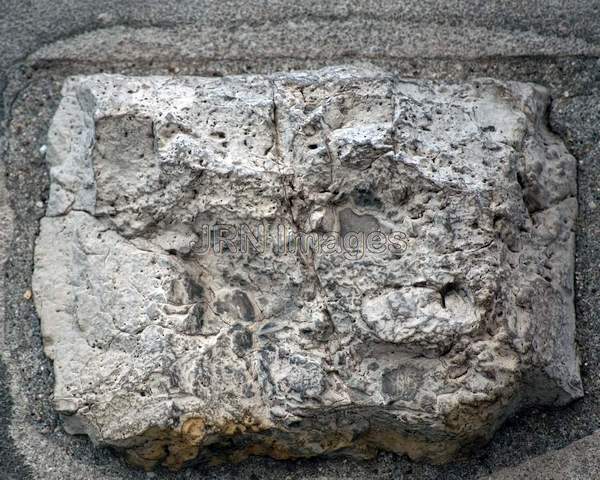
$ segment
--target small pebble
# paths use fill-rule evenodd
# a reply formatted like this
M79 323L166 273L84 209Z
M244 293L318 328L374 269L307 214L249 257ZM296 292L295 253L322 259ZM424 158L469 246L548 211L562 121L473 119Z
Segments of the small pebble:
M97 17L97 22L104 26L105 26L111 23L115 20L114 16L107 12L102 12L104 13L100 13Z
M32 291L29 289L27 289L23 295L23 298L26 300L30 300L32 297Z

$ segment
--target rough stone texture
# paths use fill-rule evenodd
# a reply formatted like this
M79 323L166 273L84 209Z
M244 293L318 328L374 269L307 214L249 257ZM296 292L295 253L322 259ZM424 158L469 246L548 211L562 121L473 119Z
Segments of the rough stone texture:
M4 95L4 131L0 123L0 135L9 147L2 155L6 168L0 184L6 181L13 231L7 248L6 264L0 264L5 296L4 337L0 343L0 384L0 462L6 479L107 480L148 478L143 472L130 469L110 448L97 448L84 436L67 435L50 402L54 380L51 361L43 354L39 322L32 299L26 300L22 293L31 288L34 243L47 200L48 174L42 148L65 78L74 75L112 72L130 75L180 74L206 76L316 68L327 65L356 62L365 58L403 77L450 79L460 81L484 76L537 83L548 87L553 99L550 109L550 128L559 134L578 162L578 189L579 213L576 228L576 337L582 360L581 372L586 396L561 408L526 409L510 417L487 445L481 445L470 458L444 465L413 462L401 455L382 453L370 460L326 457L286 461L257 456L235 465L199 466L179 472L158 469L153 476L162 480L187 479L333 480L338 478L362 480L402 479L455 480L478 479L505 466L516 465L538 455L558 449L600 428L600 377L596 374L600 356L600 296L596 295L600 274L596 261L600 250L600 203L597 121L600 117L598 59L567 45L583 37L593 45L599 16L591 13L599 7L591 1L566 2L549 9L547 4L498 1L474 2L386 2L351 2L366 6L362 12L340 9L340 2L324 4L318 17L299 12L290 6L314 7L307 2L277 2L306 34L301 38L277 33L290 28L270 2L264 17L274 16L265 28L258 18L258 2L212 2L213 10L187 9L184 1L171 4L157 17L152 17L165 3L148 0L131 8L132 17L125 13L125 6L82 0L61 3L36 0L36 6L14 2L0 21L15 27L10 31L0 28L1 40L20 46L22 57L11 65ZM445 23L464 33L478 24L477 45L495 45L498 53L491 57L475 55L472 59L445 54L452 47L445 36L438 36L430 49L417 56L411 50L397 58L391 45L387 45L388 53L369 55L374 48L395 37L396 31L419 32L424 25ZM529 31L562 38L561 48L539 56L536 49L526 49L526 55L516 55L512 45L498 41L503 30L514 34L515 45L521 33ZM299 42L304 47L302 56L270 56L274 37L296 51ZM34 59L23 57L41 44L61 37L50 60L40 50ZM210 56L211 47L225 43L236 49L235 59ZM258 37L222 35L224 31L242 26L257 30ZM99 16L123 27L93 30L100 25L93 18L99 10L107 13ZM368 43L348 44L362 28L371 31ZM401 27L388 7L402 9L407 24ZM582 478L597 478L593 463L588 461L589 471L580 473ZM198 17L211 24L224 24L218 31L198 25ZM151 24L156 27L138 36L139 26ZM259 47L253 41L264 36L272 40ZM331 32L318 43L314 41L320 31ZM194 28L176 23L183 16ZM339 31L337 19L344 17L344 29Z
M535 85L484 79L458 84L400 80L376 69L337 67L314 72L218 79L194 78L95 76L70 79L49 133L50 198L37 245L33 285L47 353L54 361L56 379L54 402L71 433L86 433L96 442L125 448L131 461L149 468L158 462L176 468L194 457L235 460L254 454L293 458L336 451L364 456L385 449L436 462L445 462L475 442L488 439L508 414L527 404L561 405L582 395L574 342L573 274L574 224L576 209L575 161L545 125L548 92ZM312 250L287 256L268 248L257 255L203 252L202 224L264 225L272 241L277 224L287 224L296 232L370 233L398 234L396 247L361 252Z

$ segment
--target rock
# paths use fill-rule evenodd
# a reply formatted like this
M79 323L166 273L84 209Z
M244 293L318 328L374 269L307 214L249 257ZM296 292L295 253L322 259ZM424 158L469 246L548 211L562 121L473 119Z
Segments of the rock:
M482 79L460 84L400 79L371 67L333 67L320 71L226 78L90 76L69 79L47 140L52 190L36 247L33 295L41 320L46 354L55 362L54 404L70 434L87 434L94 442L121 448L132 463L148 469L160 463L175 469L192 460L237 461L254 454L290 459L334 452L368 457L381 448L431 462L447 462L488 438L511 412L528 405L562 405L582 395L574 338L573 275L576 163L545 124L548 93L537 85Z

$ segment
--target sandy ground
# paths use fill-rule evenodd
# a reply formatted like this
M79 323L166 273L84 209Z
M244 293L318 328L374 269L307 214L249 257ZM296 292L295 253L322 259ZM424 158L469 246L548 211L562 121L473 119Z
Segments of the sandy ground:
M219 2L131 2L65 1L61 2L4 0L0 6L0 89L4 95L0 111L0 263L4 263L0 299L0 478L82 480L157 478L218 479L445 479L518 478L518 468L530 469L527 478L556 478L558 467L553 452L600 429L600 308L599 281L600 231L600 6L595 1L529 2L503 1L469 2L456 0L442 3L430 1L388 2L235 1ZM87 439L65 435L51 407L52 366L42 353L38 319L30 299L25 298L31 282L33 244L47 196L48 180L42 147L49 122L58 102L61 83L69 75L100 72L217 75L247 72L267 72L367 61L408 77L465 78L484 76L537 82L549 87L554 97L548 121L578 159L580 213L577 227L576 298L578 337L586 397L561 410L528 410L511 419L496 435L493 441L467 460L441 467L416 464L389 453L367 462L340 458L283 462L256 458L235 466L208 467L200 466L175 474L161 470L149 475L130 469L109 449L94 448ZM576 478L600 478L595 436L565 449L566 457L579 456ZM529 460L543 453L542 460Z

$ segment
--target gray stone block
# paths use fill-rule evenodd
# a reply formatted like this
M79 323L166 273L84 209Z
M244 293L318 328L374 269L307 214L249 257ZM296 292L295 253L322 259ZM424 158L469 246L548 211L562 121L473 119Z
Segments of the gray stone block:
M403 80L373 68L335 67L312 72L223 78L91 76L69 79L49 133L50 197L36 247L33 286L47 355L54 360L56 382L53 402L71 433L86 433L94 442L123 448L132 462L150 468L160 462L175 469L195 457L233 461L255 454L294 458L337 452L367 456L384 449L435 462L447 462L478 440L487 440L509 414L526 405L561 405L583 395L574 343L573 273L576 165L562 143L545 126L548 92L536 85L483 79L462 83Z

